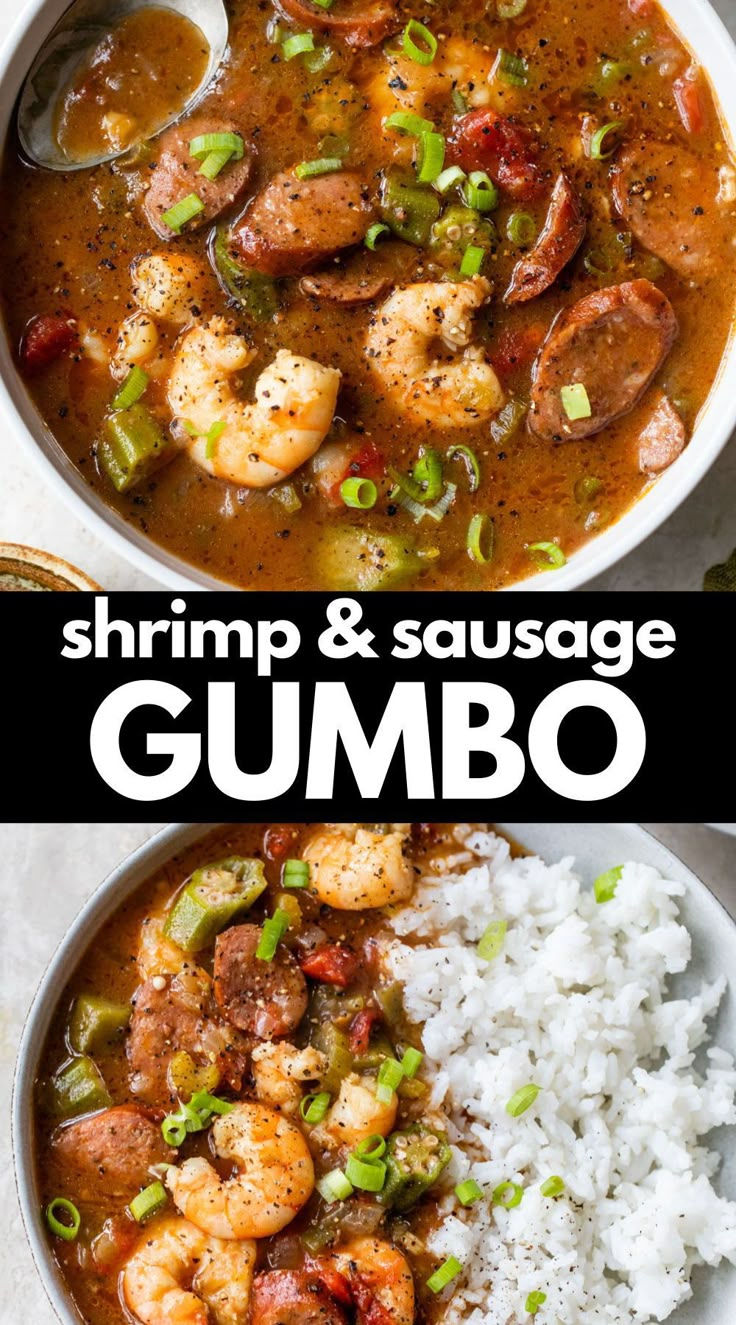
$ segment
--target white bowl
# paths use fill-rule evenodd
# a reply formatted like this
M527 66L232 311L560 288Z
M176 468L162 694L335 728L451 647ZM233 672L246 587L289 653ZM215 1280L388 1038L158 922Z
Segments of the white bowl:
M29 1012L19 1049L14 1087L12 1123L16 1179L23 1220L42 1282L62 1325L80 1325L45 1230L36 1177L32 1121L34 1089L44 1045L59 1000L70 976L101 928L141 883L217 825L208 824L174 824L165 828L131 854L96 890L68 931L47 970ZM693 959L686 973L669 981L674 996L690 996L702 981L713 981L725 972L736 972L736 925L710 891L675 856L640 827L632 823L550 824L505 823L497 826L510 837L551 862L574 854L578 873L589 882L614 863L631 860L648 864L685 885L686 893L680 902L681 913L693 939ZM734 1319L733 1304L736 1300L736 1267L724 1262L717 1270L697 1268L693 1277L694 1297L668 1318L668 1325L727 1325ZM723 1128L710 1134L709 1143L723 1158L723 1167L714 1182L723 1195L736 1200L736 1128ZM736 1053L736 1002L730 990L712 1026L718 1045Z
M512 587L519 590L573 590L611 567L659 527L702 480L736 427L736 338L733 338L719 375L686 451L626 515L572 556L566 566L552 575L543 572ZM228 588L227 584L173 556L141 534L93 493L40 418L17 372L5 337L0 335L0 413L15 439L41 467L45 479L79 519L142 571L166 585L179 589ZM732 141L736 142L736 47L708 0L663 0L663 6L696 58L710 75ZM42 43L68 5L68 0L30 0L0 51L0 145L4 140L24 77Z

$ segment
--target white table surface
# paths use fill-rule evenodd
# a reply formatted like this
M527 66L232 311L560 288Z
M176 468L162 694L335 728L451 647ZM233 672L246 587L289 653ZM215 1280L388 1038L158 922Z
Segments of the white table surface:
M705 569L725 559L736 544L736 447L730 445L696 491L656 534L610 571L596 579L587 587L603 590L700 590ZM0 436L0 541L12 541L38 547L68 559L109 590L143 590L161 587L157 582L132 567L87 530L82 521L71 514L5 433ZM0 0L0 40L29 0ZM711 0L716 7L736 37L736 0Z
M0 912L4 918L0 932L0 1209L5 1212L0 1249L0 1323L18 1325L22 1318L36 1325L54 1325L56 1318L45 1297L28 1249L16 1200L10 1148L9 1121L10 1094L17 1045L28 1006L48 962L68 926L94 888L121 859L163 825L140 823L132 824L0 824ZM645 824L647 828L674 850L722 899L736 917L736 838L728 838L700 824Z

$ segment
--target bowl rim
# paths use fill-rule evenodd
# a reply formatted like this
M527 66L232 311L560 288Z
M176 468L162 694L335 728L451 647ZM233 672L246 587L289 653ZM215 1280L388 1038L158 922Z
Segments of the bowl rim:
M694 490L714 464L736 427L736 325L711 390L687 449L675 464L658 478L615 523L584 545L553 575L540 572L506 587L503 592L564 591L580 588L599 575L615 566L665 522ZM5 332L0 333L0 415L21 449L63 505L130 564L166 588L185 590L215 589L238 592L240 587L197 568L142 534L89 487L35 409L18 373ZM683 31L682 17L708 57L699 60L714 87L727 136L736 144L736 45L709 0L660 0L668 18L691 51L695 44ZM29 0L0 47L0 94L9 85L13 106L35 50L71 0ZM12 110L0 118L0 140L4 141ZM36 28L43 29L36 41Z
M15 1182L22 1220L36 1269L50 1303L62 1325L79 1325L79 1317L65 1284L44 1229L42 1211L36 1192L34 1136L31 1121L34 1082L45 1039L66 980L95 934L116 909L157 868L210 833L229 828L231 823L180 823L167 824L126 855L94 889L73 921L50 959L27 1012L19 1044L14 1072L11 1115L11 1137ZM634 844L638 841L661 862L656 866L664 872L671 869L688 890L694 892L714 924L725 917L734 929L736 921L713 891L667 846L638 823L618 822L605 827L625 831ZM523 842L523 825L499 823L493 826ZM585 830L595 837L596 824L585 823Z

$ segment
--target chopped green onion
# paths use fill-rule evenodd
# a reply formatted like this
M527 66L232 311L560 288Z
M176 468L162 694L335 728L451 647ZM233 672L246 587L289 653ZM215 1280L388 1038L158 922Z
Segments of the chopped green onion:
M210 1123L214 1115L223 1116L230 1113L234 1106L230 1103L204 1091L196 1091L187 1104L179 1100L179 1108L176 1112L166 1116L161 1123L162 1136L168 1145L177 1148L182 1145L188 1133L203 1131Z
M615 134L624 127L624 121L618 120L606 124L596 131L590 142L590 159L598 161L604 161L610 158L616 150L618 143L614 141L613 145L604 151L606 139Z
M547 1298L546 1293L539 1291L532 1291L527 1297L525 1305L525 1309L528 1314L535 1315L540 1307L546 1302Z
M340 171L343 167L343 161L339 158L323 158L308 162L304 162L297 166L294 172L299 179L302 180Z
M331 1203L344 1200L351 1196L353 1192L353 1186L344 1173L337 1169L328 1173L316 1184L317 1190L324 1201Z
M542 1196L549 1198L554 1198L562 1194L565 1189L565 1184L561 1177L554 1175L541 1184L540 1189Z
M496 187L486 172L476 171L470 174L463 188L463 197L468 206L480 212L490 212L496 207L498 200L498 193Z
M560 569L566 565L566 556L558 544L547 541L543 541L528 545L527 549L536 565L541 569L545 570Z
M507 924L505 920L491 922L485 930L476 948L478 956L483 960L489 962L493 960L502 952L507 932Z
M404 30L402 36L402 43L405 54L414 62L423 66L428 66L432 64L436 56L438 48L438 40L428 28L416 19L411 19Z
M471 494L477 491L480 485L481 477L480 464L474 451L469 447L463 444L457 444L450 447L446 457L448 461L458 458L462 460L467 469L469 482L469 490Z
M130 1203L129 1210L136 1222L141 1223L159 1211L167 1202L167 1192L161 1181L156 1181L140 1192Z
M542 1088L532 1082L517 1091L509 1100L506 1105L506 1112L512 1117L519 1117L533 1105Z
M237 160L243 159L245 147L242 135L231 132L205 134L201 135L191 140L189 147L190 155L199 160L205 160L213 151L225 151Z
M312 73L319 73L329 66L333 58L334 52L329 46L324 46L306 54L304 61L304 66Z
M479 564L483 565L487 564L492 560L495 540L495 527L493 522L486 513L478 513L471 518L466 537L466 548L470 557ZM485 541L485 548L482 546Z
M510 1181L506 1181L498 1185L494 1190L492 1194L492 1198L493 1202L505 1209L511 1209L519 1206L523 1198L523 1189L520 1185Z
M300 1104L300 1114L303 1120L312 1125L320 1123L326 1115L329 1108L331 1097L327 1091L310 1095L303 1098Z
M375 252L378 241L383 234L390 234L390 227L380 221L372 225L367 232L365 239L365 246L371 251Z
M597 877L594 883L594 890L596 902L600 904L610 901L615 897L618 883L622 876L623 870L623 866L616 866Z
M450 192L453 187L464 184L467 178L466 172L462 170L459 166L451 166L441 172L439 176L434 180L434 187L443 196Z
M205 459L212 459L215 453L216 444L222 434L226 428L226 422L218 421L213 423L206 436Z
M590 418L592 414L592 409L586 386L582 383L578 382L563 386L560 390L561 401L567 418L572 422Z
M467 97L463 93L460 89L456 88L452 92L451 97L452 103L455 110L458 115L465 115L470 109Z
M504 446L509 443L518 431L527 413L527 406L522 400L512 397L491 423L491 435L494 443L498 446Z
M264 921L261 937L256 952L256 957L262 960L270 962L274 959L279 943L289 927L291 921L285 911L279 909L273 915Z
M314 36L310 33L305 33L301 34L293 34L284 40L282 44L282 52L285 60L289 62L301 54L314 51L315 49Z
M381 1160L368 1161L360 1158L354 1153L348 1157L345 1169L345 1176L355 1189L370 1192L379 1192L383 1189L386 1178L386 1164Z
M162 215L161 220L172 232L179 234L186 224L204 212L205 206L196 193L192 193L178 202Z
M81 1216L79 1210L71 1201L64 1198L54 1198L46 1208L45 1216L48 1227L57 1237L70 1242L75 1240L81 1226ZM66 1220L57 1217L57 1211L67 1216Z
M404 1076L409 1079L415 1078L423 1060L423 1053L412 1047L408 1047L405 1052L400 1063Z
M442 461L438 452L432 448L425 448L412 469L412 479L414 484L420 485L421 491L417 500L428 502L434 502L440 497L443 488Z
M138 402L144 394L150 381L149 377L141 367L134 365L131 369L122 386L112 401L112 409L117 412L125 411Z
M313 3L317 4L321 8L325 10L331 9L334 3L334 0L313 0Z
M362 1159L369 1163L372 1163L382 1159L386 1152L386 1142L382 1135L376 1134L372 1134L359 1143L354 1152L357 1158Z
M471 245L466 249L461 262L460 271L461 275L467 277L473 277L481 273L486 257L486 249Z
M525 87L528 83L528 64L524 58L500 48L494 70L503 81L514 86Z
M499 19L513 19L519 17L526 10L527 0L498 0L497 7L497 11Z
M507 239L516 245L527 246L532 242L536 235L537 228L534 219L530 214L522 212L514 212L508 219L506 227Z
M403 134L418 137L425 133L434 132L434 126L432 122L410 112L396 111L385 119L385 129L395 129Z
M378 495L377 485L369 478L351 477L344 480L340 488L340 495L345 505L350 508L361 510L369 510L375 506Z
M309 862L299 859L287 859L284 864L282 876L282 886L286 888L303 888L308 886L310 878L310 867Z
M475 1179L468 1179L455 1186L455 1195L463 1206L468 1207L483 1197L483 1190Z
M206 157L197 173L208 180L212 181L217 178L222 171L232 158L232 153L226 149L212 152Z
M233 1104L205 1091L198 1091L193 1094L190 1101L190 1106L205 1124L209 1122L213 1114L223 1116L229 1114L233 1108Z
M582 505L593 501L603 487L602 481L596 477L587 475L581 477L576 483L574 489L574 495L577 502Z
M446 143L443 135L434 131L423 132L419 140L419 145L417 167L417 177L419 184L432 184L442 173L445 161L446 149Z
M445 516L453 503L457 489L457 485L447 482L444 493L434 505L423 507L423 514L431 518L439 523Z
M592 249L584 256L583 263L585 269L590 275L602 277L608 274L611 270L611 264L606 254L600 249Z
M454 1256L450 1256L443 1263L429 1278L426 1285L431 1292L438 1294L455 1278L461 1273L463 1266Z
M394 1059L385 1059L379 1070L377 1079L376 1096L381 1103L390 1103L404 1075L402 1065Z

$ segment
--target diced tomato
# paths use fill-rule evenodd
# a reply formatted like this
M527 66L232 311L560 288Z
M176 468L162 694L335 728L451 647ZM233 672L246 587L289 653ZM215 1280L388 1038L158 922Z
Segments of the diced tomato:
M673 93L679 114L684 127L688 133L693 134L701 133L705 126L705 114L703 102L699 69L694 65L690 65L683 75L676 79L673 85Z
M631 13L637 17L642 18L647 18L652 14L654 7L653 0L628 0L628 6Z
M543 325L535 323L521 330L506 328L500 335L490 354L491 364L500 378L506 380L514 373L529 367L535 358L545 336L546 331Z
M341 503L340 489L343 482L350 477L358 477L376 480L383 476L385 465L384 457L374 443L366 442L351 458L349 463L337 482L333 486L330 492L329 499L336 504Z
M269 858L273 860L281 860L288 856L289 851L293 849L297 834L296 829L283 825L268 828L264 840L264 849Z
M304 974L315 980L345 988L355 979L360 965L360 957L352 950L340 944L327 944L317 949L311 954L301 960L301 968Z
M457 164L468 172L479 169L487 172L494 182L515 198L531 198L540 194L545 186L543 174L537 158L537 147L529 131L524 127L487 109L479 109L466 114L458 120L448 143L448 164Z
M374 1006L370 1006L357 1013L350 1024L349 1031L349 1044L352 1055L357 1056L366 1053L369 1047L371 1034L374 1025L382 1019L381 1011Z
M42 371L59 359L64 353L77 343L78 337L76 320L68 313L57 315L39 315L31 320L26 329L21 343L20 356L23 369L30 374Z

